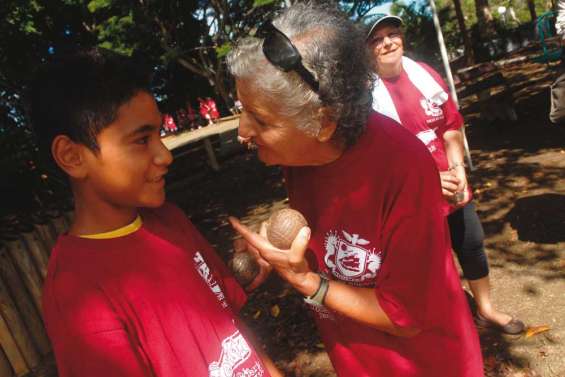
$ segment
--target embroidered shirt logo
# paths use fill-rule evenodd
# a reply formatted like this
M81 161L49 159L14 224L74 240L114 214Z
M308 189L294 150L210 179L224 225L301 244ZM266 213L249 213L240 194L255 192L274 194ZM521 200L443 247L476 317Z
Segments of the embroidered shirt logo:
M234 374L235 370L251 356L251 349L244 338L239 331L237 331L223 340L221 353L218 361L212 362L209 366L209 377L231 377L240 375L242 373ZM242 376L257 377L262 376L264 373L263 369L260 364L254 366L250 369L246 369Z
M419 101L422 108L423 108L426 115L433 117L437 117L443 115L443 112L441 108L431 100L429 99L423 98Z
M325 263L332 272L334 276L342 280L359 283L374 279L376 276L381 264L381 252L377 252L373 249L368 249L364 247L371 242L361 238L356 234L349 235L346 231L342 231L344 239L340 238L337 231L330 231L327 235L325 241L326 254L324 258Z
M201 276L208 285L211 290L216 296L218 300L223 308L227 308L228 304L225 296L219 284L200 252L196 251L193 258L195 265L196 269Z

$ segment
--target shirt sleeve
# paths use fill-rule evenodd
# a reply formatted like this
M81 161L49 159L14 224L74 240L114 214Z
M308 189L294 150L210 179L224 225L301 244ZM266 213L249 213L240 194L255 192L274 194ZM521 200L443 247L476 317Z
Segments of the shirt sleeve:
M458 108L453 99L450 91L445 82L439 74L433 69L429 66L423 63L419 63L434 79L441 87L445 90L449 97L448 99L441 107L444 114L445 120L444 124L438 129L438 136L440 136L444 133L449 130L459 130L463 124L464 120L458 109Z
M445 286L449 268L448 263L453 264L449 243L446 220L441 211L442 196L437 170L431 156L426 149L413 147L408 153L411 157L392 169L387 196L388 205L385 211L387 215L382 228L382 244L385 254L376 283L376 294L381 306L392 322L399 327L411 327L424 329L431 324L430 319L438 309L434 309L434 299Z
M148 366L144 364L129 339L125 329L117 329L115 330L89 334L76 334L64 350L56 350L58 367L61 377L97 377L101 376L110 377L148 377L153 375Z
M85 290L81 295L68 289L67 284L71 282L63 277L59 282L56 297L46 291L50 302L47 306L46 326L55 352L60 377L146 377L153 376L150 365L140 344L132 339L117 315L111 308L103 294L95 290Z

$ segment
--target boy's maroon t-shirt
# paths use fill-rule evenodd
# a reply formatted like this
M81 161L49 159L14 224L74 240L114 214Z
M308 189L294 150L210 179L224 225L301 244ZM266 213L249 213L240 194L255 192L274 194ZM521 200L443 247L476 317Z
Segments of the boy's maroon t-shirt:
M339 376L372 377L376 376L397 377L478 377L483 375L482 359L477 335L452 257L448 227L440 205L443 200L436 166L426 147L405 129L389 118L373 113L370 117L367 129L358 142L333 163L320 166L287 168L285 172L291 206L304 214L312 230L309 246L316 264L313 268L329 277L354 286L373 289L381 307L396 326L420 328L422 333L410 338L396 337L340 315L322 306L311 306L328 353Z
M100 240L85 239L67 235L60 237L53 251L43 294L43 308L46 327L54 348L60 377L115 377L244 376L269 376L254 349L239 330L236 314L247 299L245 294L210 246L179 209L168 204L159 209L141 211L143 225L138 231L122 237Z

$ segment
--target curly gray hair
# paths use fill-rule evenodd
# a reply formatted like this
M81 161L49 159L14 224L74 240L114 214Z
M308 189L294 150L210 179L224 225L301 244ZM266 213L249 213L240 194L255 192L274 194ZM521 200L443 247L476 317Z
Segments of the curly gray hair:
M254 86L268 97L275 99L280 105L280 115L293 119L300 129L310 134L317 134L320 128L319 109L326 106L337 125L335 136L349 146L353 145L365 129L372 102L371 93L372 81L370 57L365 46L365 32L362 27L355 24L333 5L313 2L307 2L296 4L286 9L273 20L273 25L290 39L300 52L304 66L316 77L320 85L319 94L315 93L294 71L282 72L267 61L262 51L262 39L248 37L241 39L227 57L228 68L235 78L245 80L252 78Z

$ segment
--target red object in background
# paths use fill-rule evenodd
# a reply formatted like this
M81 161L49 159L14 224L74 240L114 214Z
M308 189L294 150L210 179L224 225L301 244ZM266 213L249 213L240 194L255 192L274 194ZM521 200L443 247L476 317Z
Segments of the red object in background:
M196 119L196 113L194 109L189 102L187 105L186 112L187 110L187 116L190 123L194 122Z
M176 132L178 129L176 124L172 116L168 114L164 114L163 119L163 126L166 132Z
M211 118L214 120L218 119L220 115L219 114L215 101L212 98L208 97L207 96L206 104L207 102L207 107L208 107Z
M199 97L198 99L199 103L199 111L202 118L205 119L210 120L211 118L209 113L209 109L207 101Z

